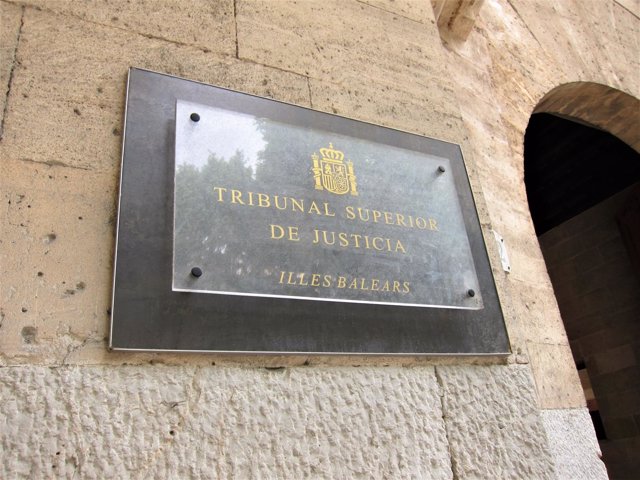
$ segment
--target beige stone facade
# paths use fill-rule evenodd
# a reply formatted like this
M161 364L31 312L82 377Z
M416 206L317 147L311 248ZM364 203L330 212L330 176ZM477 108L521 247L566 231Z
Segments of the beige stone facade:
M562 320L531 220L524 183L524 132L534 111L564 112L608 130L638 149L638 114L632 103L607 102L609 115L587 119L594 109L572 106L566 84L591 88L594 83L640 99L640 7L635 0L333 0L105 1L0 0L0 185L2 194L0 316L1 478L606 478ZM462 146L514 354L506 358L386 358L187 355L111 352L107 350L118 190L127 70L133 65L457 143ZM492 230L503 236L511 262L511 273L504 273ZM579 89L585 99L598 104L599 97Z

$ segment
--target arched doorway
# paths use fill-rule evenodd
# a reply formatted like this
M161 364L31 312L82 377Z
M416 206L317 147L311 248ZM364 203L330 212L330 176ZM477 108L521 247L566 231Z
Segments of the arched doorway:
M640 101L622 92L599 84L578 82L557 87L540 102L530 120L525 137L525 181L530 210L564 323L610 478L636 478L640 468L640 156Z

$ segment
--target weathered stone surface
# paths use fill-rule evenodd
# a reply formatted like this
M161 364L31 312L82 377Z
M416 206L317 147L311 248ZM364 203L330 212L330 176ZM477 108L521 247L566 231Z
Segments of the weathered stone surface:
M637 117L640 106L640 100L624 92L603 85L587 82L572 82L558 87L549 92L539 103L536 108L535 113L543 112L556 114L569 117L607 131L620 139L640 153L640 133L635 122L629 122L629 118Z
M314 108L372 123L454 142L459 139L461 119L455 112L452 91L449 99L440 92L439 96L433 95L416 96L412 91L404 91L392 86L373 88L355 85L347 87L339 84L310 79L311 100Z
M524 132L531 114L544 95L560 84L578 80L605 83L633 92L640 77L630 71L637 62L638 20L614 2L552 2L484 2L471 34L465 42L449 45L448 62L455 66L456 75L452 76L465 128L469 135L478 174L492 227L504 237L512 263L512 271L504 279L501 296L515 350L527 350L521 340L557 344L552 349L541 347L531 356L550 366L567 343L562 324L531 224L523 180ZM582 405L580 397L574 393L576 376L565 370L562 381L538 390L541 404L559 406L560 397L568 400L566 407ZM551 371L533 367L537 385L548 385L548 379L538 377ZM594 103L599 103L601 96L591 94ZM617 42L613 39L617 36L626 37ZM540 358L553 353L554 358Z
M324 2L306 2L284 1L276 2L242 1L237 4L238 39L239 57L302 74L313 78L340 84L345 88L366 86L382 88L396 85L400 82L406 87L419 88L426 87L442 55L436 30L419 23L360 2L331 0ZM448 81L443 74L439 83L441 87ZM379 48L382 43L386 52L381 56Z
M5 137L0 145L3 203L7 221L3 228L2 269L3 334L0 338L0 349L7 362L36 361L57 364L67 361L113 361L105 350L111 292L111 279L124 101L127 69L131 65L158 67L163 61L170 72L307 106L309 97L307 80L299 76L253 64L247 64L129 33L27 8L14 73L11 102L5 120ZM78 72L78 61L87 67ZM30 334L22 335L24 327Z
M98 174L82 169L5 158L0 165L0 176L3 180L0 210L4 222L0 258L0 301L3 317L0 350L2 357L13 362L26 360L60 364L71 351L81 346L94 343L103 346L108 331L109 285L111 278L117 195L115 175Z
M0 155L2 194L0 362L20 366L0 368L2 478L124 478L128 477L189 478L453 478L505 478L550 478L569 479L581 464L602 472L593 455L593 437L582 443L586 450L566 450L568 438L585 433L583 414L541 419L527 368L533 369L539 406L552 409L579 406L584 402L531 226L523 181L523 136L531 113L549 91L566 82L600 82L636 96L640 93L639 20L624 5L630 1L485 1L466 42L442 47L429 1L395 0L264 2L242 0L218 2L84 2L29 0L18 2L0 1L2 32L1 88L6 88L9 49L17 54ZM494 246L489 249L515 352L506 366L439 366L464 361L458 358L435 359L442 387L435 384L432 367L382 368L391 359L311 358L312 367L277 371L209 366L219 356L106 353L114 211L119 167L126 70L130 66L149 68L440 138L462 144L487 241L493 226L506 240L515 270L509 274L501 272ZM273 366L306 360L279 357L228 358L224 360ZM330 368L317 366L322 362L378 365L364 368ZM16 51L18 15L24 3L25 18ZM184 368L148 366L147 361L187 364ZM103 365L97 366L45 368L63 363ZM136 367L118 366L124 363L146 363ZM444 412L436 395L443 392ZM411 365L415 358L394 360ZM545 444L543 423L551 446Z
M476 19L485 0L431 0L436 18L441 37L447 42L464 42L472 30Z
M436 368L436 373L443 389L443 410L450 448L454 477L461 479L486 479L490 478L511 479L533 478L538 479L555 478L554 468L545 439L544 426L535 405L535 395L529 370L526 366L494 367L445 366Z
M308 105L308 87L306 79L296 75L222 57L193 48L148 38L118 29L101 26L27 8L17 58L20 64L14 71L12 101L6 115L3 154L11 158L32 160L38 162L60 162L73 167L109 172L117 171L120 162L123 113L127 70L131 66L151 69L304 105Z
M18 42L21 24L22 14L22 7L0 2L0 100L0 137L2 133L1 127L4 114L6 101L9 89L9 84L11 73L14 67L15 59L15 52Z
M377 8L406 17L415 21L424 23L433 21L433 11L427 1L426 2L411 0L361 0L362 2Z
M640 2L637 0L614 0L616 4L622 7L640 19Z
M577 408L584 407L586 403L569 346L565 344L553 344L528 342L527 347L535 380L536 388L540 408L545 409Z
M3 429L0 452L0 477L11 478L296 478L452 479L438 385L432 368L313 368L302 368L273 371L262 369L207 367L0 367L0 419Z
M592 422L589 413L584 407L577 409L545 410L541 412L542 423L545 429L556 470L558 479L574 480L589 479L595 480L609 478L605 466L600 458L601 456L600 448L596 440Z
M632 13L614 2L590 1L584 2L575 0L564 2L529 2L525 0L516 0L511 3L535 37L551 58L553 63L563 69L572 80L591 79L638 96L640 88L640 76L636 75L640 67L640 59L637 54L640 38L637 19Z
M68 16L88 22L107 26L182 45L196 46L203 50L235 56L235 33L234 0L217 0L213 2L203 2L195 0L140 0L133 2L126 0L110 0L103 2L98 9L94 2L79 2L72 0L25 0L20 3Z
M511 293L515 297L514 302L515 315L523 322L527 322L524 333L526 341L537 341L557 344L568 345L568 340L558 308L557 303L553 296L553 288L549 282L537 284L529 283L511 279L508 286Z

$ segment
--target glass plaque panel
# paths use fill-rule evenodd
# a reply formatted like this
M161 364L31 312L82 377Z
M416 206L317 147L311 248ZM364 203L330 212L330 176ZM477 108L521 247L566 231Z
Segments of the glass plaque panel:
M176 107L173 290L206 293L464 309L481 309L483 302L456 186L448 159L369 140L294 125L231 110L178 100Z

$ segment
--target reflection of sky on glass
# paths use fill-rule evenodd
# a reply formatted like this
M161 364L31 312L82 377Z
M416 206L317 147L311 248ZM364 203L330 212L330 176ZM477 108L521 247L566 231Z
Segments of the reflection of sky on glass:
M205 111L200 104L186 102L178 100L176 110L176 114L179 119L186 117L187 121L178 121L176 128L181 130L181 135L177 132L177 138L188 138L188 143L182 152L187 151L188 155L177 155L177 165L188 164L200 167L206 164L209 157L213 152L218 157L228 160L239 150L243 152L247 166L251 166L254 172L258 161L257 156L258 152L262 150L266 144L256 126L253 116L207 106ZM189 120L189 116L194 112L200 114L200 121L196 123ZM196 128L199 134L194 135Z

